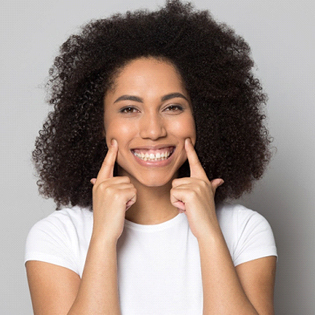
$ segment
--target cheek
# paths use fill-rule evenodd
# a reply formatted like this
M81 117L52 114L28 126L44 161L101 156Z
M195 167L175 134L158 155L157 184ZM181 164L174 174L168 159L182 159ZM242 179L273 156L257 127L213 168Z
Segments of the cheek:
M189 133L189 137L192 141L194 145L195 144L196 138L196 134L195 123L193 118L191 118L186 128L187 128L187 133Z
M124 163L125 159L123 156L127 155L126 154L125 150L122 149L127 146L129 140L131 135L132 135L132 131L130 127L127 125L121 122L121 121L112 120L107 125L105 120L105 128L106 142L108 147L113 139L117 140L118 148L118 153L116 159L117 164L123 168L125 167Z
M105 129L106 141L108 145L110 143L112 139L115 139L118 143L118 147L121 146L128 141L128 140L133 133L133 129L135 129L129 124L124 124L123 122L119 121L112 120L107 124L105 120Z
M187 117L187 118L177 122L172 125L173 133L184 140L184 139L189 138L192 140L193 144L195 143L196 139L196 134L195 125L193 117Z

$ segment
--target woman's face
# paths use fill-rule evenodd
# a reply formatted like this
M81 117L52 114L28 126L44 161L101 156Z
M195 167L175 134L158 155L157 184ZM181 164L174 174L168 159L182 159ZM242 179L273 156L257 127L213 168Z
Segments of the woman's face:
M141 58L132 61L123 68L114 82L113 88L106 93L104 101L104 122L107 144L109 145L112 139L116 139L118 143L118 150L117 161L119 168L119 175L128 176L133 182L137 181L146 186L153 187L162 186L170 182L176 175L178 170L187 158L184 146L185 139L190 138L194 144L196 139L195 126L189 96L183 85L179 74L170 63L152 58Z

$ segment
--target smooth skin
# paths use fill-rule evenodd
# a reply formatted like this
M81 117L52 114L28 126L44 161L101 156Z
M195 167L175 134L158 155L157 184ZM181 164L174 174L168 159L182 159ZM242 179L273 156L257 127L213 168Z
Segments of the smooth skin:
M28 261L26 265L33 306L35 314L120 314L117 277L117 259L116 244L122 232L125 218L141 224L154 224L163 222L172 218L179 212L185 212L192 232L198 240L201 263L205 315L216 314L273 314L273 294L276 257L267 257L248 262L234 267L216 217L214 198L216 188L224 182L221 178L209 181L194 150L195 134L189 98L175 69L168 63L149 58L141 58L129 63L115 80L115 88L107 93L105 100L105 124L106 138L109 149L96 179L92 179L93 187L93 199L94 227L82 279L74 272L62 267L39 261ZM174 156L168 166L155 169L141 166L134 162L131 151L134 147L157 145L175 145ZM187 158L190 166L190 178L176 178L176 171ZM132 100L117 101L117 96L131 95L141 97L141 102ZM163 210L159 213L152 213L152 205L158 201ZM113 177L115 161L119 164L119 176ZM165 100L165 95L181 93L184 97L175 97ZM129 110L121 111L125 107L127 102ZM149 116L153 124L147 123ZM133 82L131 91L129 82Z
M239 265L235 268L220 228L215 211L214 197L217 187L224 182L220 179L216 179L210 182L207 177L200 163L197 155L190 140L186 140L185 146L190 167L190 178L174 179L171 194L171 199L174 204L178 204L182 210L186 213L191 231L196 237L198 241L200 253L204 299L204 314L273 314L273 295L275 264L275 257L268 257L259 259Z

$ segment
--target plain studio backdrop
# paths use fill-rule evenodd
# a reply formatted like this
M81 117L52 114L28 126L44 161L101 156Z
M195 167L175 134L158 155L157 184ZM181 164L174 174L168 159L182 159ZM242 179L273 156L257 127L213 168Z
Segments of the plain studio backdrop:
M279 254L275 297L276 315L313 315L315 310L315 210L315 123L315 63L314 59L315 45L315 6L312 0L293 1L289 0L193 0L197 9L209 9L217 20L228 24L250 44L256 65L255 71L269 96L268 109L268 125L277 150L263 179L257 183L252 194L244 197L240 202L264 215L273 227ZM147 1L143 0L53 0L30 0L26 1L1 0L1 31L1 174L1 266L0 313L8 315L32 314L31 305L23 260L25 239L29 230L34 223L54 211L55 207L52 201L41 198L38 194L31 157L34 141L48 112L43 86L54 57L58 52L59 47L71 33L77 32L79 26L95 18L107 17L113 13L142 8L154 9L164 4L164 0Z

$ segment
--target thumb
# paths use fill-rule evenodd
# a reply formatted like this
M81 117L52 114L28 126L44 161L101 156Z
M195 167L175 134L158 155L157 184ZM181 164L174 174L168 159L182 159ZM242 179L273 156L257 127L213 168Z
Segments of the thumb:
M224 180L220 178L216 178L216 179L211 180L211 185L214 192L216 191L216 189L224 183Z

